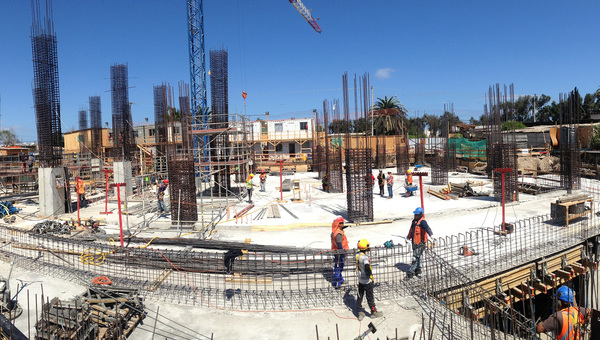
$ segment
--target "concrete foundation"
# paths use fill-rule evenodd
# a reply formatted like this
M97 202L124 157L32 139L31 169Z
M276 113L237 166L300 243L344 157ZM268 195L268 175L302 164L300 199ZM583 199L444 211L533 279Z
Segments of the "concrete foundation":
M114 162L113 165L114 183L126 183L126 187L121 187L121 199L124 199L124 195L132 195L133 193L132 177L131 162L127 161L123 162ZM115 187L115 196L117 193Z
M39 204L40 208L39 213L41 217L47 217L56 216L67 212L66 198L68 198L66 187L68 179L66 178L64 168L38 168L39 192Z

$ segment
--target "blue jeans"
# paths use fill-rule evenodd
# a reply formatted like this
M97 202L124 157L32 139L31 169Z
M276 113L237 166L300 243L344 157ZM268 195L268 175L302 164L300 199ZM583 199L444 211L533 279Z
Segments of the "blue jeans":
M410 267L409 272L410 273L414 275L417 271L421 272L421 258L423 253L425 249L425 245L424 244L418 245L414 245L413 243L413 259Z
M390 199L392 196L393 198L393 186L388 186L388 191Z
M341 285L344 281L342 274L345 262L345 259L346 255L342 254L338 254L340 255L334 255L334 287L340 287Z
M165 200L158 200L158 207L159 213L166 212L164 213L168 213L168 210L164 201Z

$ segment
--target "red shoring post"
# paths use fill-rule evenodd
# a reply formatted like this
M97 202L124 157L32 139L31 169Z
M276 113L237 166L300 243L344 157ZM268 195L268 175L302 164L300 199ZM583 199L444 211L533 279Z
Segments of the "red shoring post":
M118 209L119 219L120 235L121 247L124 247L123 235L122 220L121 208L120 193L120 187L126 185L126 183L114 183L110 185L111 189L112 187L116 187L117 189Z
M282 159L278 161L280 166L280 201L283 202L283 196L282 179L282 167L284 160Z
M105 180L106 184L105 195L105 211L103 212L98 212L101 214L112 214L112 212L109 212L107 209L108 197L108 191L109 187L108 180L108 175L111 171L112 172L114 171L110 169L102 169L101 171L105 173Z
M423 190L422 179L424 176L428 176L428 173L426 172L413 172L412 175L414 176L418 176L419 178L419 187L421 199L421 207L424 211L424 203Z
M505 180L505 173L511 172L514 170L511 168L497 168L493 170L495 171L493 172L500 173L501 173L502 177L502 231L505 232Z
M80 177L78 176L76 176L76 187L77 205L77 211L78 223L79 227L81 227L80 218L80 202L79 195L80 181Z

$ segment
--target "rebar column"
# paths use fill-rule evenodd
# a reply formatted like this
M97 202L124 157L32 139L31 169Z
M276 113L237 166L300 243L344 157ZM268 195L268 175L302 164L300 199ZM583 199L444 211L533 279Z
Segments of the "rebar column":
M95 157L101 157L102 149L102 128L101 105L101 101L100 96L90 96L89 99L90 123L91 133L91 150Z
M129 100L128 85L128 66L125 64L115 64L110 67L112 119L113 127L113 152L115 160L126 161L132 160L136 147L133 130L132 120Z
M566 94L560 94L560 102L559 106L560 112L560 178L561 188L566 190L569 194L574 190L580 189L581 179L581 168L580 149L578 135L580 108L581 98L576 87L567 98Z
M62 150L63 144L61 128L60 98L57 49L57 40L53 28L52 2L45 6L46 12L44 18L40 13L40 2L33 2L31 35L34 79L33 90L33 97L36 116L36 122L39 154L38 159L40 167L59 167L62 163Z

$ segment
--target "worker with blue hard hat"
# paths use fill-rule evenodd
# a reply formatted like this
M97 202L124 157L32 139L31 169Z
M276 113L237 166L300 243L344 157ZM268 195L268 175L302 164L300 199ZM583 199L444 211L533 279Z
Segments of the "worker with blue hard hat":
M411 278L415 275L421 275L421 258L428 240L428 236L432 236L433 234L427 222L424 217L424 211L422 207L417 207L413 213L414 216L407 238L412 241L413 255L413 259L409 270L407 274L407 279Z
M591 314L589 309L582 307L574 307L574 294L573 290L566 286L562 286L557 289L555 297L558 301L558 311L553 314L544 321L537 324L536 331L538 333L553 331L556 339L559 340L579 340L581 335L581 327L588 321Z

